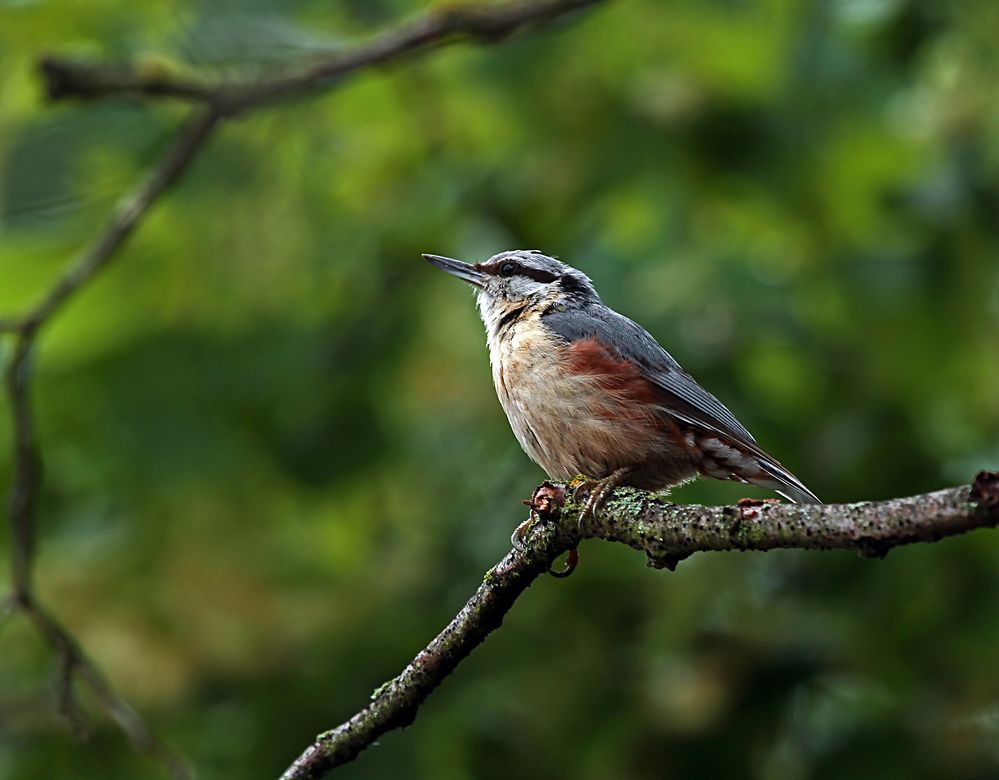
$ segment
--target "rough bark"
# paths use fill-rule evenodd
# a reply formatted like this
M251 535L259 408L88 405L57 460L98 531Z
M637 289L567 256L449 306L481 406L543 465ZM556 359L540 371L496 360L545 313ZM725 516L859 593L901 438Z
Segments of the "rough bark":
M796 505L746 500L735 506L678 505L661 502L647 492L619 488L597 515L577 524L581 504L568 497L564 486L547 483L538 488L530 503L540 519L524 540L524 551L513 550L487 572L481 585L450 624L394 678L375 691L369 704L339 726L320 735L285 772L280 780L312 780L351 760L386 732L409 725L430 693L498 626L520 595L564 553L575 549L583 539L596 538L623 543L646 553L651 567L671 569L695 552L728 550L761 551L780 548L852 550L869 557L883 557L892 547L917 542L925 542L999 524L999 473L981 472L972 485L887 501L834 505Z

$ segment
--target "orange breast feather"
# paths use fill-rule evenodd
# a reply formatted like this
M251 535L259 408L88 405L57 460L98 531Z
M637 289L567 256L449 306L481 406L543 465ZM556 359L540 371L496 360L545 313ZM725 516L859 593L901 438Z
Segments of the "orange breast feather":
M661 405L661 395L659 389L643 375L639 367L610 350L595 337L588 337L568 344L565 367L574 375L592 377L595 385L606 394L605 410L603 416L630 419L647 416L651 408Z

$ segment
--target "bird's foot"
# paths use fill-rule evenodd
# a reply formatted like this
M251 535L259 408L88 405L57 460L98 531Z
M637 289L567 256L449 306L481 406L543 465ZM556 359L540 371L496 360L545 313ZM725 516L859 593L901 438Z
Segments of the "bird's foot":
M586 501L577 521L578 528L581 532L584 521L595 517L597 512L601 510L615 488L619 486L630 470L627 466L616 470L604 479L592 481L585 481L576 487L574 493L575 500L580 501L585 494Z
M527 551L523 540L525 535L535 526L539 519L534 510L532 508L530 516L516 527L511 536L511 543L514 549L523 554Z
M582 501L584 505L578 519L578 524L581 524L584 518L591 516L596 509L600 508L596 498L599 494L603 484L603 480L584 480L575 485L572 493L574 501L578 503Z

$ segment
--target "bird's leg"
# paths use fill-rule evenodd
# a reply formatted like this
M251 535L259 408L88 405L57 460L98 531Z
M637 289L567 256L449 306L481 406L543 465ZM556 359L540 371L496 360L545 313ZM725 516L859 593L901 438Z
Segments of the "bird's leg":
M583 521L588 517L592 517L602 508L603 504L614 490L620 484L631 469L627 467L623 467L616 470L609 476L601 480L584 482L576 488L575 496L579 496L585 491L590 491L585 504L577 520L577 527L581 533ZM578 550L574 548L569 551L564 568L560 570L549 568L548 573L554 577L565 578L572 574L579 562Z
M604 479L591 482L584 483L577 488L576 495L580 495L582 491L588 490L589 494L577 522L581 531L583 521L588 518L595 517L596 512L600 510L615 488L620 485L631 470L629 467L622 467L617 469Z

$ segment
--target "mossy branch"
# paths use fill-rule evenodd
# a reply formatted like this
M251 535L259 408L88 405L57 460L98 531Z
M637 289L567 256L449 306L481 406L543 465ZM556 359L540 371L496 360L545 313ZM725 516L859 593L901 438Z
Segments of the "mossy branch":
M577 523L582 504L568 496L563 486L546 483L537 489L531 501L541 517L525 538L523 551L513 550L487 572L479 588L450 624L396 677L378 688L367 706L338 727L321 734L285 772L280 780L312 780L351 760L386 732L409 725L428 696L501 622L518 597L564 553L575 549L583 539L596 538L623 543L646 553L652 567L674 569L678 562L699 551L744 550L763 551L778 548L853 550L867 557L883 557L892 547L917 542L926 542L999 524L999 472L981 472L973 484L907 498L839 505L796 505L745 500L734 506L700 506L663 503L644 491L619 488L596 517Z

